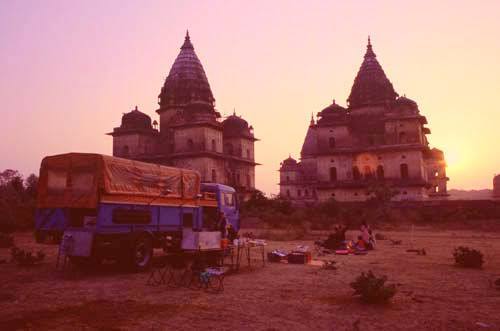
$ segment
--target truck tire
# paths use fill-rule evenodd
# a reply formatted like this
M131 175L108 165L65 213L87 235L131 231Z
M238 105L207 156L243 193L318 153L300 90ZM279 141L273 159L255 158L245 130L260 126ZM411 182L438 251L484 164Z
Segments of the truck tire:
M140 235L134 242L131 248L131 265L134 271L143 271L149 268L151 264L153 256L153 244L151 236L144 234L146 235Z

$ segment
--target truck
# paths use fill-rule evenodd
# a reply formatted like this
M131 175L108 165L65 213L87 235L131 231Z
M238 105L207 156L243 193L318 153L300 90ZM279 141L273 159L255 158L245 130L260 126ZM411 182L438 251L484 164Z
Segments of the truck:
M50 234L62 237L61 246L71 240L71 249L67 253L74 261L100 261L104 259L113 259L123 261L136 270L143 270L150 266L155 248L176 251L200 249L215 249L220 247L220 232L216 225L220 214L224 213L228 223L238 232L240 225L237 194L232 187L216 183L200 183L200 174L196 171L91 153L69 153L45 157L41 162L35 218L35 235L39 240Z

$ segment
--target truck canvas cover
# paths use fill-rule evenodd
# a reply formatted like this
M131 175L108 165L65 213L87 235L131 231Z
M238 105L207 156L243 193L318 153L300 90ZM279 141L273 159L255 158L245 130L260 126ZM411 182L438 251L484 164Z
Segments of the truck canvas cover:
M164 166L97 154L77 153L64 154L45 157L41 162L37 208L96 208L99 201L108 201L128 203L146 203L150 202L179 203L186 200L195 200L200 192L200 174L195 171Z

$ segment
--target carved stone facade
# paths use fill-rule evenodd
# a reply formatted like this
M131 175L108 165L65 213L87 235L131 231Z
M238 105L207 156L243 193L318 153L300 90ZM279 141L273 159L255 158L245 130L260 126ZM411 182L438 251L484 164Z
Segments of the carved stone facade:
M158 98L159 130L156 120L152 123L150 117L136 109L123 115L121 125L108 134L113 136L113 155L126 158L190 169L200 171L202 182L217 182L235 187L242 198L247 198L255 189L255 171L254 144L257 140L254 136L253 127L235 113L223 120L215 108L215 101L202 65L197 56L187 33L184 43L165 81Z
M500 175L495 175L493 179L493 198L498 199L500 199Z
M403 96L399 97L377 60L369 39L362 65L353 84L346 109L334 102L317 114L317 121L312 117L302 148L299 162L290 157L281 163L280 172L280 195L295 202L312 203L333 198L339 201L365 201L371 197L370 188L379 185L389 186L399 193L393 198L397 200L422 200L430 197L447 196L446 186L448 180L443 152L435 148L430 148L426 135L430 133L425 116L421 115L416 102Z

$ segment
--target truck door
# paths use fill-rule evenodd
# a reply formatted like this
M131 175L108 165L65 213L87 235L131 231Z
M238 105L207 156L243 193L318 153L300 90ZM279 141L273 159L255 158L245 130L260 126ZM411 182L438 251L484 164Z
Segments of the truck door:
M219 206L220 210L224 213L229 223L238 231L240 227L238 207L238 201L237 203L236 193L232 192L220 191Z

